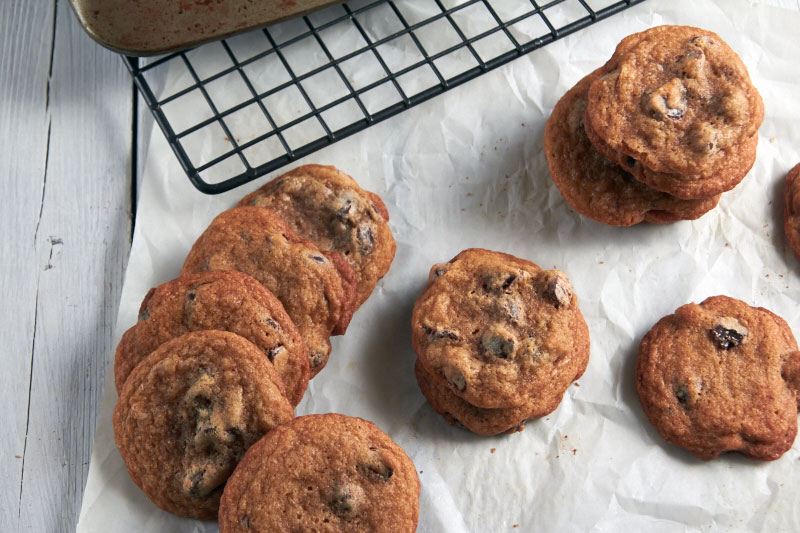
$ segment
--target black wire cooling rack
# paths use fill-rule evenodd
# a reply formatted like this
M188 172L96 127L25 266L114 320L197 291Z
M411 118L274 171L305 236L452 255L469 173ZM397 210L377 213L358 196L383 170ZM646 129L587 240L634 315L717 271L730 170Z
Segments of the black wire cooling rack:
M388 118L567 35L628 8L644 0L432 0L354 0L303 17L190 50L150 59L125 57L136 84L191 182L203 193L214 194L230 190ZM172 79L184 80L171 87L158 87L154 80L169 69ZM210 150L208 138L225 139Z

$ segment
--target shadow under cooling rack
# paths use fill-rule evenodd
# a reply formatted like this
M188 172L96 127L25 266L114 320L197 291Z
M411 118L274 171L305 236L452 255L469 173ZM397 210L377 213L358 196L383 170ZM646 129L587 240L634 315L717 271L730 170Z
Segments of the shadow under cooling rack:
M189 50L155 58L124 58L136 84L191 182L203 193L214 194L230 190L399 113L553 41L628 8L644 0L558 0L549 2L522 0L360 0L324 9L306 16Z

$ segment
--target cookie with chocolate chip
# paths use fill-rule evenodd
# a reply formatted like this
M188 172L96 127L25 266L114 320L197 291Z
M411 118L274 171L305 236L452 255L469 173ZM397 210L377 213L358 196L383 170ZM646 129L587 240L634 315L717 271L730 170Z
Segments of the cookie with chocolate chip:
M578 306L578 299L567 276L558 270L543 270L533 263L507 254L481 249L467 249L448 262L436 265L431 269L428 284L414 305L411 322L413 347L422 365L430 374L446 383L452 393L475 407L488 408L526 407L533 412L544 412L587 367L589 355L589 331Z
M600 77L601 68L581 80L559 100L546 124L544 138L544 148L553 181L566 200L576 211L596 221L611 225L626 226L643 222L662 223L696 219L715 207L719 200L719 196L697 200L683 200L651 188L636 180L620 166L602 155L593 146L584 130L584 114L589 86Z
M371 422L338 414L324 414L300 417L272 431L251 447L226 485L220 506L219 523L221 533L262 531L377 532L415 532L418 519L420 484L414 465L403 450Z
M296 236L276 212L257 206L247 206L226 211L217 216L194 244L184 263L181 275L212 270L237 270L255 278L279 299L303 338L308 348L311 377L315 376L326 364L331 348L329 336L344 333L353 314L356 296L355 273L338 253L321 251L311 242Z
M798 164L787 173L784 194L784 232L791 248L797 258L800 259L800 164Z
M304 341L278 299L251 276L235 271L216 270L185 275L150 290L141 304L137 323L124 334L117 348L114 369L116 389L120 392L126 379L135 366L164 342L192 331L209 330L229 331L246 338L257 346L274 365L286 387L287 397L295 407L302 398L309 380L308 352Z
M178 515L202 519L216 518L222 490L229 476L247 449L269 431L294 418L292 407L284 395L284 387L274 367L257 347L245 339L232 333L219 331L202 331L188 333L164 343L137 365L123 386L113 417L115 441L132 479L158 507Z
M647 183L649 188L669 194L672 198L702 202L720 198L719 192L725 192L737 186L751 169L755 161L758 143L758 135L753 136L740 145L737 149L729 151L727 157L717 160L713 166L698 174L685 176L678 174L653 171L634 158L613 149L596 134L589 123L584 123L585 134L595 150L618 165L624 171L643 184Z
M524 429L527 420L544 416L555 410L561 401L563 395L554 395L549 404L538 404L531 400L531 406L525 405L519 407L503 408L482 408L474 406L454 394L450 389L446 382L430 374L417 359L414 368L416 379L422 393L434 411L442 415L449 424L465 428L474 433L484 436L491 436L503 433L514 433Z
M661 320L645 335L640 346L635 373L635 385L644 412L664 439L687 450L700 459L709 460L724 452L737 452L752 459L776 460L791 447L797 433L798 397L800 358L797 344L787 323L772 312L726 296L714 296L698 304L687 304Z
M364 303L372 292L377 283L388 271L395 254L396 245L388 224L389 213L380 197L361 188L353 178L332 166L304 165L278 177L242 199L238 206L255 205L272 209L282 217L295 234L311 241L322 250L338 252L357 274L357 307Z
M661 26L629 37L603 69L603 75L591 85L588 95L585 119L590 128L613 151L635 160L654 173L643 172L636 177L650 186L682 198L713 196L731 188L745 175L753 162L736 151L751 150L764 115L763 102L739 56L714 32L686 26ZM732 172L714 172L738 158L743 160L742 167ZM653 175L662 178L665 174L681 175L683 180L676 184L650 179ZM696 193L687 193L685 183L695 176L703 182Z

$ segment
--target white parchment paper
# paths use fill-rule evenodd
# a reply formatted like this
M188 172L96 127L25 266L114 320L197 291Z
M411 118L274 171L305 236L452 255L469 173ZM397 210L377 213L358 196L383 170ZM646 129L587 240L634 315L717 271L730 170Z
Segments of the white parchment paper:
M782 183L787 170L800 160L800 14L734 0L652 0L533 53L412 110L302 160L338 166L386 201L398 247L392 268L354 318L345 336L334 338L330 363L311 384L296 414L336 412L371 419L405 449L417 467L422 486L419 532L565 531L800 531L800 443L774 463L758 463L731 454L705 464L662 440L644 416L632 385L635 358L641 337L660 318L688 302L723 293L776 311L800 334L800 266L785 243L782 231ZM606 61L623 36L663 23L697 25L717 32L741 55L766 104L756 165L741 185L724 196L716 209L697 221L618 228L597 224L571 210L552 183L541 147L544 124L557 99L584 75ZM527 258L545 268L561 268L571 277L591 333L591 361L583 378L569 389L560 407L547 418L530 422L522 433L485 439L447 425L425 402L414 380L409 325L411 309L433 263L447 260L466 247L485 247ZM148 289L175 277L190 246L214 217L271 176L216 198L198 193L187 181L159 131L150 140L132 248L115 336L135 323L138 306ZM177 518L155 508L130 480L112 438L111 415L116 399L110 364L78 531L216 531L216 524ZM225 140L211 137L200 140L211 153ZM168 73L164 87L185 83L180 73Z

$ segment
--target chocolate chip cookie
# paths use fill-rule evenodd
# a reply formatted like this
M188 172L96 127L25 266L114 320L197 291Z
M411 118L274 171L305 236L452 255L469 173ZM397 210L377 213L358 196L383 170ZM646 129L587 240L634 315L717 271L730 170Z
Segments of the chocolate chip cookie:
M791 447L797 432L798 396L800 352L790 329L784 320L766 309L752 307L742 301L724 296L714 296L698 304L688 304L677 309L674 314L663 318L645 335L640 346L635 375L635 384L644 412L665 440L687 450L700 459L709 460L724 452L735 451L753 459L775 460Z
M800 259L800 163L788 172L784 191L784 231L791 248L797 258Z
M712 168L720 168L726 158L737 157L736 151L751 144L763 119L763 103L738 55L715 33L682 25L654 28L630 37L604 68L604 74L590 87L585 118L591 129L613 150L638 161L645 167L657 173L676 174L683 176L707 176L703 196L711 196L729 189L731 177L739 179L747 173L745 168L727 175L709 175ZM642 181L662 191L661 184L649 183L644 172ZM674 196L679 191L668 190Z
M300 332L308 347L311 376L315 376L326 364L331 348L329 336L344 333L353 313L356 295L355 274L352 269L337 253L320 251L312 242L297 237L276 212L261 207L249 206L226 211L217 216L194 244L183 265L181 275L212 270L238 270L254 277L278 298Z
M414 369L416 378L421 391L434 411L442 415L449 424L463 427L479 435L491 436L503 433L512 433L523 430L527 420L544 416L555 410L561 401L562 395L553 396L549 405L535 405L531 407L524 405L520 407L490 409L473 406L454 394L445 382L430 374L417 359Z
M600 77L601 68L581 80L559 100L546 124L544 138L544 148L553 181L566 200L576 211L592 219L609 225L628 226L644 221L656 223L663 223L698 218L717 205L720 196L697 200L682 200L651 188L637 181L617 164L603 156L593 147L584 130L584 114L589 86Z
M216 518L223 486L239 460L250 446L273 428L294 418L292 408L284 393L283 385L275 369L255 345L233 333L217 331L192 332L164 343L135 368L124 385L113 415L115 441L132 479L158 507L178 515L202 519Z
M718 192L724 192L733 188L741 182L752 167L755 161L758 143L758 135L754 135L735 150L730 151L727 157L717 160L713 166L699 174L685 176L678 174L657 172L650 169L634 158L613 149L596 134L589 123L585 123L585 133L595 150L620 166L622 170L628 173L640 182L649 184L652 189L660 191L680 199L701 201L719 197Z
M338 414L325 414L300 417L274 430L250 448L225 487L219 514L220 533L309 531L326 532L415 532L418 519L420 486L414 465L403 450L371 422Z
M432 375L446 382L452 393L476 407L489 408L527 407L533 412L545 411L587 367L589 355L589 333L572 286L565 273L555 270L543 270L531 262L506 254L480 249L467 249L447 263L435 265L430 272L429 283L415 303L411 321L413 346L421 364Z
M253 342L269 359L278 371L286 388L287 397L294 407L300 402L307 387L309 376L308 350L297 329L276 297L253 278L240 272L219 270L186 275L151 289L143 300L139 311L138 322L123 335L116 351L114 371L116 389L120 392L126 379L135 366L162 343L191 331L208 330L221 330L233 332Z
M277 178L242 199L238 206L255 205L272 209L282 217L295 234L311 241L322 250L338 252L355 271L358 279L357 288L357 307L369 297L378 281L386 274L394 257L396 245L388 224L389 214L383 201L375 194L361 188L354 179L332 166L303 165Z

